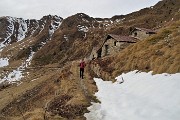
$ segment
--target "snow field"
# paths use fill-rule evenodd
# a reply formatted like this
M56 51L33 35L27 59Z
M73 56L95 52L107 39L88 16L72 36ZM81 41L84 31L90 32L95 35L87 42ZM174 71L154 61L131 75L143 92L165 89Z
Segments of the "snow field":
M110 81L103 81L102 79L94 78L99 90L95 95L102 103L94 103L88 108L90 112L83 115L89 120L180 120L180 82L180 73L172 74L165 74L167 73L162 74L152 75L152 72L147 73L143 72L133 71L119 76L115 78L118 80L114 83ZM123 78L125 83L120 84Z

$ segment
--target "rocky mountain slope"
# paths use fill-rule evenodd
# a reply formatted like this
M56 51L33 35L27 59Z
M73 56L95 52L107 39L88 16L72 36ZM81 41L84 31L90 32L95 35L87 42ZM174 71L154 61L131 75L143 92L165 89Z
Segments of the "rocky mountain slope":
M33 119L47 119L51 120L58 119L75 119L80 120L86 119L82 116L87 110L87 106L89 106L91 101L98 101L93 95L97 89L92 77L101 77L107 80L112 80L118 75L122 73L137 69L143 71L154 71L154 74L166 72L171 73L180 72L180 68L179 64L180 58L179 52L180 44L179 40L180 24L180 0L162 0L154 6L137 11L127 15L117 15L110 18L94 18L82 13L78 13L69 17L64 19L60 17L51 15L45 16L39 20L25 20L21 18L7 17L0 17L0 87L0 119L4 120ZM157 34L130 46L119 52L103 58L90 61L89 57L94 46L100 46L104 41L107 35L107 34L128 35L134 27L142 27L156 30ZM78 70L79 59L86 58L87 65L85 72L85 80L80 82Z

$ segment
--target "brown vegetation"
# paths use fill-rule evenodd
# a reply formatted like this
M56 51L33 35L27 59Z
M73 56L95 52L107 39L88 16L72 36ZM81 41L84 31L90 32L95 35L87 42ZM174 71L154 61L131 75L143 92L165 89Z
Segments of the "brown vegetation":
M180 40L179 31L180 22L178 21L171 24L171 25L160 30L159 30L158 34L154 35L146 40L140 41L135 44L128 47L122 51L112 56L107 57L103 59L98 62L101 67L102 65L102 70L105 71L109 72L109 70L112 70L112 74L114 78L115 77L120 74L124 72L126 72L134 70L139 70L148 72L149 71L153 71L154 74L167 72L165 73L175 73L180 72L180 54L179 56L180 48L179 50L180 46L179 38ZM111 68L113 67L114 69Z
M24 77L21 85L14 84L0 87L0 119L5 120L18 120L22 118L36 120L42 120L46 118L50 120L60 119L65 120L69 119L84 120L83 114L87 111L86 107L89 106L91 101L98 101L93 95L97 90L95 82L93 81L93 77L101 77L107 80L111 80L122 73L134 70L149 71L153 71L154 74L166 72L169 73L173 73L180 72L180 35L180 20L179 22L180 15L179 8L180 4L180 0L163 0L152 8L146 8L136 12L127 15L115 16L111 18L104 19L98 18L93 18L81 13L69 17L65 19L59 29L58 28L49 42L49 38L48 33L51 16L46 16L41 19L48 19L48 22L44 29L40 34L37 30L30 38L29 36L22 41L17 43L13 43L3 50L1 56L7 56L12 54L9 66L17 66L21 65L22 60L26 59L30 53L30 50L37 51L32 61L32 65L35 69L25 71L30 73L28 76ZM111 33L115 34L128 35L129 33L134 27L143 27L157 30L158 33L146 39L129 46L118 53L103 58L88 62L85 71L85 80L81 81L79 77L78 61L83 58L88 58L94 46L101 46L107 34ZM81 23L89 28L89 32L78 31L77 25ZM45 42L48 38L48 41L46 45L42 47L40 42ZM105 20L109 20L108 24L110 26L104 26ZM68 36L68 40L64 39L64 35ZM112 19L112 24L109 24ZM20 49L23 45L24 47Z

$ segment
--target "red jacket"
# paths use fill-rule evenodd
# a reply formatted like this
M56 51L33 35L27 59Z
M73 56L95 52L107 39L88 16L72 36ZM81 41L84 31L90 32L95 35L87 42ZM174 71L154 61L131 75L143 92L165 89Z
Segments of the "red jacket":
M84 68L86 65L84 61L83 60L80 64L80 68Z

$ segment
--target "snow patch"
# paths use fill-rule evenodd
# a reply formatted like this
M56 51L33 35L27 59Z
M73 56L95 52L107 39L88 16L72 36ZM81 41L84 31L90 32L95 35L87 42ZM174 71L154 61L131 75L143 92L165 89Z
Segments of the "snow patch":
M83 18L82 17L82 21L87 22L89 22L87 19Z
M23 74L21 70L19 69L21 68L16 68L18 69L14 70L11 72L0 81L0 83L5 82L3 81L8 81L10 83L17 81L18 81L23 77L22 73Z
M18 27L17 41L20 41L24 39L25 37L25 35L27 31L28 27L26 21L20 18L16 18L10 17L8 15L7 20L9 22L9 26L8 24L6 35L8 36L5 38L5 42L6 40L8 44L9 43L11 42L11 38L10 37L14 34L12 33L16 32L15 27L14 29L14 24L17 22L19 26Z
M78 25L78 27L77 25L78 31L88 32L89 30L87 26Z
M67 36L68 35L64 35L64 38L67 42L69 40Z
M44 23L40 26L40 32L38 33L41 33L44 29L45 25L47 21L45 19ZM41 19L41 21L42 21L42 20Z
M51 23L49 30L49 32L50 38L54 33L54 32L58 29L62 22L62 19L59 17L55 16L55 20L52 20Z
M32 21L33 25L37 27L32 27L32 30L30 36L31 37L39 27L39 23L36 19L35 21L37 22Z
M0 45L0 52L2 52L4 47L6 46L2 43L4 42L1 42Z
M102 23L104 21L96 20L98 23Z
M26 36L25 37L27 30L27 23L24 21L26 20L20 19L17 20L19 24L18 34L17 39L17 41L19 41L23 40Z
M116 19L115 21L117 22L121 22L125 20L125 18L121 18L123 19Z
M9 59L7 58L0 58L0 68L3 67L10 65L9 64Z
M113 22L114 21L110 20L110 23L113 24Z
M20 81L23 77L23 72L27 66L28 67L31 63L31 61L35 52L31 51L31 53L28 58L29 59L25 60L26 61L22 63L22 65L15 70L14 70L8 74L2 79L0 79L0 83L4 82L5 81L9 82L10 83L17 82L15 81Z
M96 78L94 79L98 87L98 91L95 95L102 103L94 103L88 108L90 112L83 115L89 120L179 120L180 118L180 114L179 116L180 110L180 73L172 74L168 74L166 73L162 74L152 75L152 72L147 73L143 72L134 71L121 75L116 78L117 80L114 84L110 81L105 81ZM124 80L124 83L121 82Z
M9 38L13 35L14 29L14 24L15 18L9 17L7 17L7 22L8 20L9 24L7 28L6 36L8 37L4 38L4 41L8 41L6 42L9 43L11 42L11 38Z

